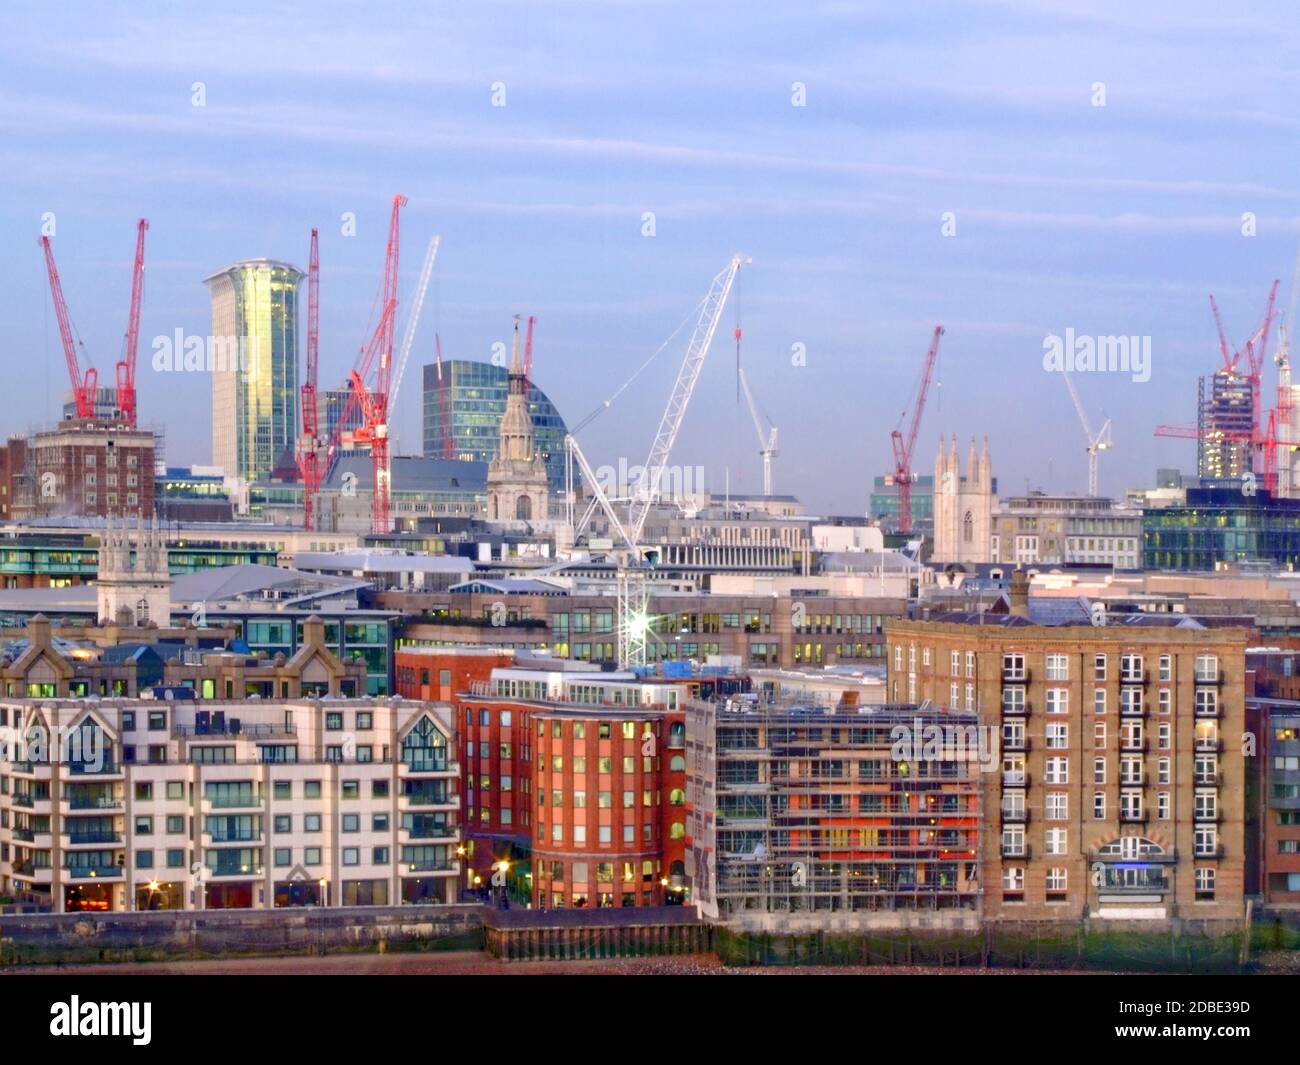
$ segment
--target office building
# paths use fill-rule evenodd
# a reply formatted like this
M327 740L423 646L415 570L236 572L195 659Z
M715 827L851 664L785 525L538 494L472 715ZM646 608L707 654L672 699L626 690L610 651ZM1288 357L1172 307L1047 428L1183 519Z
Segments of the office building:
M441 383L436 364L423 367L423 448L425 457L448 457L488 464L498 453L501 426L509 395L509 374L507 366L467 360L443 360ZM551 491L562 492L565 482L565 437L569 431L557 408L533 380L527 380L526 408L533 427L534 446L543 461Z
M213 464L221 468L227 477L249 482L268 478L283 455L292 455L296 439L298 388L297 296L303 273L292 264L266 259L252 259L232 264L204 279L211 293L212 329L204 366L212 375Z

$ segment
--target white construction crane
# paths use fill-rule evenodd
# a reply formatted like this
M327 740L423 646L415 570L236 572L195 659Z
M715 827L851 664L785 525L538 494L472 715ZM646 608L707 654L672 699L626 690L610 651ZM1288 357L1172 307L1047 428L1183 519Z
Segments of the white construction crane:
M409 357L426 292L440 246L441 236L436 234L431 239L427 249L409 316L394 368L388 401L388 411L396 410L396 403L404 373Z
M1113 447L1113 442L1110 435L1111 421L1108 417L1097 433L1093 433L1071 376L1067 371L1063 375L1085 436L1089 467L1088 472L1088 496L1096 498L1099 494L1098 458L1100 451Z
M772 461L779 453L777 445L778 437L778 428L772 423L770 418L767 419L769 430L765 437L763 421L743 369L738 370L740 382L748 404L758 438L763 465L763 495L770 498L773 490L772 475Z
M568 516L575 544L598 505L621 540L617 578L618 608L618 658L620 669L646 665L646 645L650 620L647 614L646 560L640 546L646 520L659 495L668 460L721 317L722 311L740 267L752 260L737 254L713 280L699 311L697 322L644 467L644 472L632 492L626 520L621 519L573 435L566 436L566 447L571 461L566 468ZM586 486L593 496L580 522L573 524L573 486L572 463L577 460Z

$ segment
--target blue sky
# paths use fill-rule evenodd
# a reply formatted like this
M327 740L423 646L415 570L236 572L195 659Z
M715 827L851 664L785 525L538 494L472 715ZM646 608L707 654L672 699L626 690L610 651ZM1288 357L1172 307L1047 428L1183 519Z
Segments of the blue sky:
M1084 440L1063 382L1041 368L1046 334L1150 335L1151 381L1098 373L1076 381L1091 417L1111 416L1116 447L1102 459L1103 492L1149 482L1156 465L1195 467L1191 442L1153 439L1154 424L1194 422L1195 379L1219 360L1206 294L1215 292L1234 344L1256 327L1273 277L1286 306L1300 238L1300 27L1293 4L1023 2L735 4L578 1L541 4L134 4L128 15L81 4L0 14L0 284L8 295L3 365L12 385L0 430L19 431L54 417L67 382L37 241L44 212L57 215L56 250L74 320L96 367L109 379L125 325L135 218L151 219L139 386L142 420L165 426L172 463L210 459L209 381L147 368L153 336L211 331L204 275L237 258L263 255L305 263L310 227L322 228L322 386L342 381L365 334L379 278L390 195L405 193L403 287L413 286L429 236L444 236L437 270L395 419L400 452L419 451L418 364L431 360L435 327L447 357L487 358L517 312L538 315L535 377L573 424L615 391L682 321L735 250L754 257L739 286L744 361L759 403L782 430L775 485L826 511L862 512L873 476L890 466L889 434L912 393L933 324L948 328L915 463L928 470L939 432L988 433L1002 489L1085 489ZM756 492L762 481L754 429L736 395L730 307L673 457L704 469L712 488ZM593 464L643 460L681 357L682 339L581 436ZM357 236L340 235L340 215L357 214ZM1257 236L1242 236L1242 213L1255 213ZM791 106L793 83L806 85L806 107ZM190 105L196 81L206 85L206 107ZM506 107L491 106L494 82L505 84ZM945 211L956 215L956 236L940 234ZM791 365L793 344L805 345L807 365ZM645 211L655 212L655 236L642 236Z

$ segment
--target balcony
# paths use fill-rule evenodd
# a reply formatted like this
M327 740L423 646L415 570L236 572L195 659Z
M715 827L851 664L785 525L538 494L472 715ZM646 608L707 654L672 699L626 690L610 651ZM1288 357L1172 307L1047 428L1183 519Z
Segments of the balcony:
M13 877L33 884L53 884L53 868L49 866L34 866L31 859L14 863L13 868Z
M453 842L457 839L458 827L450 824L440 825L434 825L409 828L399 828L399 843Z
M1122 686L1133 686L1146 685L1149 681L1149 671L1144 668L1142 669L1135 669L1121 670L1119 682Z
M1149 821L1150 817L1149 813L1145 811L1121 811L1119 818L1120 824L1145 824Z
M202 813L209 814L215 810L220 810L230 812L246 811L251 812L259 812L263 809L264 797L260 792L253 792L222 796L214 798L208 797L203 798L201 804Z
M1194 775L1193 782L1194 786L1199 787L1221 787L1225 785L1225 775L1221 770L1213 773L1198 774Z
M1004 788L1026 788L1030 786L1031 774L1027 771L1020 771L1018 772L1004 772L1002 775L1002 784Z
M1165 878L1160 877L1143 883L1134 883L1112 882L1104 878L1102 883L1097 887L1098 895L1118 895L1122 896L1147 895L1155 893L1164 893L1170 890L1169 883Z
M260 844L264 841L260 830L246 832L222 832L214 833L206 831L202 832L202 843L204 847Z
M1220 844L1212 848L1204 848L1196 847L1193 851L1193 856L1196 860L1217 859L1222 859L1227 856L1224 845Z
M1131 703L1127 704L1121 703L1120 710L1121 718L1130 719L1136 718L1140 719L1148 716L1149 711L1145 702L1135 704Z
M264 874L264 868L260 864L224 863L219 863L208 868L208 877L209 881L224 880L238 880L261 879Z
M1198 686L1222 686L1224 682L1224 673L1220 670L1212 674L1197 673L1194 678L1194 683Z
M1022 717L1029 716L1031 712L1029 703L1025 701L1018 703L1003 703L1001 707L1002 715L1007 716Z
M102 866L85 866L69 867L64 870L68 879L74 881L109 880L121 880L124 876L124 871L121 867L113 865L106 865Z
M434 872L441 873L459 873L459 862L452 860L443 860L429 859L402 863L402 875L417 873Z
M454 761L446 757L433 757L431 758L416 758L404 759L398 762L398 772L399 778L417 777L429 775L445 774L456 771L457 767Z
M1031 673L1028 667L1011 667L1003 666L1001 673L1003 684L1023 685L1030 683Z
M53 846L53 834L48 828L44 830L24 829L13 829L13 840L27 844L37 850L48 849Z
M1149 742L1145 740L1139 741L1127 741L1121 740L1120 753L1146 753L1149 749Z
M1027 843L1019 844L1013 844L1003 843L1001 847L1001 854L1003 858L1012 858L1026 860L1030 859L1032 850L1031 846Z
M116 831L95 831L93 832L84 832L62 833L61 838L61 845L66 848L111 845L120 845L123 841L123 834Z
M1030 819L1029 811L1023 807L1011 807L1003 806L1001 809L1001 818L1003 822L1010 823L1028 823Z
M1193 820L1199 824L1209 824L1222 822L1223 818L1222 813L1217 810L1212 811L1194 811Z
M1145 787L1144 775L1139 774L1135 776L1120 777L1119 786L1122 788L1141 788Z
M1194 750L1198 752L1215 753L1222 753L1224 746L1222 741L1218 739L1201 739L1199 738L1194 740Z
M450 791L441 793L433 792L409 794L399 794L398 799L398 807L400 811L419 810L459 810L459 800L457 795Z
M124 798L112 796L82 796L60 801L60 811L63 816L78 815L96 815L108 812L121 812L124 808Z
M1002 740L1002 744L1004 751L1013 752L1028 752L1031 748L1031 740L1025 736L1016 736L1008 737L1004 736Z
M1222 704L1216 702L1211 705L1204 705L1200 704L1196 705L1193 716L1197 719L1217 719L1223 717L1223 711Z
M86 761L79 761L64 763L67 772L70 776L80 778L122 778L125 770L121 764L106 759L102 762Z

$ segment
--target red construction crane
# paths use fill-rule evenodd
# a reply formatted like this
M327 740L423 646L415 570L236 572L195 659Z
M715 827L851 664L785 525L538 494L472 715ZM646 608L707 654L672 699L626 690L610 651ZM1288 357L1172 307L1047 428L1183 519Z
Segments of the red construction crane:
M912 457L939 349L940 339L944 332L942 325L936 325L924 364L912 413L912 419L905 443L901 428L907 410L900 415L898 427L890 433L895 462L894 481L898 489L898 511L899 531L905 533L912 532L911 498L910 489L916 478L912 470Z
M368 344L360 351L356 364L349 377L350 395L327 451L326 472L330 467L342 441L344 429L360 411L363 423L351 434L351 445L369 447L372 458L373 482L372 530L376 533L390 532L390 486L388 406L397 302L397 287L399 256L399 213L408 200L399 194L393 197L387 246L379 322ZM376 368L373 387L366 384L372 368Z
M435 348L442 441L442 458L452 460L455 456L454 436L451 421L451 409L449 391L449 382L445 379L442 363L440 336L435 332Z
M319 449L321 444L319 432L317 388L318 382L319 302L319 266L318 231L312 228L310 244L308 280L306 362L305 380L300 390L302 411L301 418L302 431L298 442L297 457L304 490L304 529L314 530L314 501L322 480Z
M77 352L78 343L74 338L73 329L63 293L49 238L43 235L40 242L44 251L51 293L71 383L77 418L88 418L94 415L94 399L97 387L97 372L93 367L87 368L83 377L79 364Z
M148 228L148 220L141 218L137 224L137 240L133 268L132 289L127 331L125 335L123 358L116 363L117 405L123 419L128 426L135 427L137 420L136 371L141 309L144 280L144 264L145 234Z

